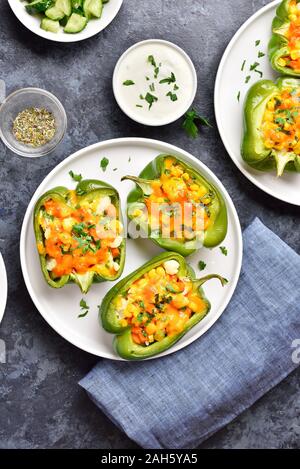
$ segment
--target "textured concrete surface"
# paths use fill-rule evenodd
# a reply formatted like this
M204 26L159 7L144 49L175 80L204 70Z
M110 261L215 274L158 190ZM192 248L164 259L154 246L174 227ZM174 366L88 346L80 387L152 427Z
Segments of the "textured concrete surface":
M9 295L6 313L0 329L0 338L5 340L7 345L7 363L0 366L0 447L9 448L71 447L76 448L134 448L135 444L113 425L89 400L76 383L96 363L97 359L71 346L50 329L34 307L23 282L18 253L20 227L28 202L39 183L55 165L71 153L85 146L104 139L126 136L141 136L158 138L185 148L206 163L224 183L233 199L244 228L257 215L295 249L299 249L300 209L280 202L263 193L241 175L228 156L221 142L214 122L213 103L213 89L216 70L225 46L239 26L256 10L266 4L267 0L187 0L183 3L172 0L155 0L151 2L126 0L118 17L104 32L82 43L66 45L51 43L32 34L21 25L11 11L6 0L0 0L1 9L0 26L0 77L6 81L8 92L27 86L39 86L55 93L64 103L70 121L67 136L56 152L45 158L30 161L17 157L0 144L0 247L7 265L9 281ZM185 136L178 123L159 129L146 128L130 121L118 108L113 98L111 86L112 70L119 56L127 47L140 40L153 37L168 39L183 47L191 56L197 68L199 83L196 105L214 124L214 129L205 129L199 140L193 141ZM300 369L278 386L230 425L206 442L202 447L213 448L282 448L300 447Z

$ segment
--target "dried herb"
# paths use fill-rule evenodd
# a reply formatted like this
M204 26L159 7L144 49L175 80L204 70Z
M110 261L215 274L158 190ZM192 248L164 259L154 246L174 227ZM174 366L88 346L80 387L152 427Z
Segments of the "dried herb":
M15 138L20 142L35 147L40 147L52 140L56 132L56 123L53 114L44 108L27 108L18 114L13 123L13 131Z

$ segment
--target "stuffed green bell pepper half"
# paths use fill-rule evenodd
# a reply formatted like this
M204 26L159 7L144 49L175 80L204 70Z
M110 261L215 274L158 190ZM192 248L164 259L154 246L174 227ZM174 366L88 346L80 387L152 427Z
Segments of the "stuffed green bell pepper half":
M79 182L75 190L70 190L65 187L56 187L42 195L36 204L34 212L34 229L42 272L48 285L54 288L60 288L69 283L76 283L83 293L87 292L93 283L97 283L108 280L112 281L119 278L123 270L125 258L125 241L123 237L123 226L121 216L119 194L113 187L101 181L95 180L84 180Z
M103 327L107 332L115 334L114 346L117 352L122 358L130 360L138 360L152 357L168 349L174 344L209 313L211 305L205 297L202 286L207 281L216 277L224 286L228 281L219 275L209 275L200 279L195 279L195 274L182 256L176 253L165 252L150 261L115 285L104 298L99 308L99 316Z
M245 101L244 112L244 136L241 151L243 159L252 167L259 170L266 171L276 168L278 177L286 170L300 172L300 79L288 78L281 78L275 83L269 80L263 80L259 81L252 86L249 91Z
M139 177L125 176L122 180L128 179L136 183L136 188L129 194L127 214L129 219L135 228L146 235L163 249L176 252L184 256L191 254L202 246L212 248L221 243L227 234L227 211L225 201L217 189L197 170L185 162L174 156L163 154L157 157L143 169ZM133 234L129 223L129 233L131 237L135 237L137 232Z
M300 4L299 0L283 0L277 9L275 17L272 24L272 30L273 34L269 43L269 57L272 67L277 71L285 75L300 76Z

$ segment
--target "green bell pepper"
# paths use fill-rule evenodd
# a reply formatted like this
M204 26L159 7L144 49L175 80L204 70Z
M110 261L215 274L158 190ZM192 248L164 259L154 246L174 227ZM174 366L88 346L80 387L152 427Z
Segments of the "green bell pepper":
M82 203L89 204L102 198L108 196L116 210L116 219L122 222L122 217L120 207L120 201L118 192L113 187L106 183L98 180L83 180L77 184L76 191L72 191L65 187L56 187L48 191L40 197L35 206L33 219L34 225L34 229L41 267L44 277L49 286L56 288L60 288L69 283L76 283L80 288L83 293L87 293L93 283L97 283L109 280L112 281L117 280L121 275L124 268L125 258L125 240L123 239L119 247L120 254L118 258L119 268L115 275L104 275L90 269L85 273L78 273L74 270L68 275L63 275L60 277L55 277L47 268L47 256L45 248L45 232L41 225L41 218L45 212L44 206L47 201L51 200L62 203L67 208L79 208ZM84 253L89 252L94 253L101 248L101 241L98 241L99 245L96 247L88 242L97 243L83 230L85 249ZM72 254L71 250L66 254L60 246L62 250L62 256L68 254ZM85 225L82 229L86 230Z
M129 176L122 177L122 180L130 180L136 183L136 188L131 191L127 200L128 206L127 213L129 219L145 233L147 234L150 239L162 248L170 251L177 252L183 256L187 256L195 252L202 245L209 248L213 248L223 241L227 233L227 211L225 201L220 193L213 184L209 181L197 170L187 163L172 155L161 154L148 164L140 174L139 177ZM202 198L206 202L198 204L205 208L210 220L210 226L205 230L201 240L201 245L198 238L190 240L164 236L159 232L152 230L148 218L145 220L134 217L135 210L145 208L145 202L147 197L152 194L152 190L151 185L155 180L159 180L162 174L166 171L165 164L167 158L172 158L175 162L180 164L184 170L194 181L207 190L207 195Z
M200 279L195 279L195 274L192 268L186 264L185 258L178 254L173 252L166 252L157 256L119 282L107 293L99 307L99 320L105 330L110 333L115 334L114 347L119 356L128 360L137 360L149 358L163 352L168 349L173 345L208 314L211 307L210 303L206 298L203 291L202 286L205 282L211 279L216 278L220 280L223 287L228 281L219 275L208 275ZM118 297L126 298L126 295L134 282L138 280L151 270L163 265L167 261L175 261L179 264L177 274L179 278L186 279L192 282L192 293L197 295L200 299L204 308L200 311L194 313L185 324L184 329L171 335L167 335L160 340L146 345L140 345L133 340L130 324L124 327L121 323L121 319L120 312L117 308ZM139 306L143 309L143 304Z
M269 101L285 89L300 89L300 80L292 78L281 78L275 83L269 80L261 80L255 83L250 89L246 97L244 108L244 135L241 148L241 153L244 161L257 170L266 171L276 168L277 172L277 176L281 176L285 170L300 172L300 156L291 151L280 151L273 148L267 148L261 131L264 115ZM281 115L277 114L278 118Z
M269 59L274 70L285 75L300 76L300 70L298 71L289 66L286 58L290 56L291 51L289 45L289 40L287 36L291 23L290 16L291 0L283 0L276 10L276 15L272 23L272 31L273 33L269 43L268 49Z

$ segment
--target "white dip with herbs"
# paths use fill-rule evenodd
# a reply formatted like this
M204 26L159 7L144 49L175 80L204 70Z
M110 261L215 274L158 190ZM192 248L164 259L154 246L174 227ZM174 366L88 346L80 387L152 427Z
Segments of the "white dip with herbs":
M192 62L182 49L171 43L159 40L151 40L138 43L123 54L116 66L114 74L113 83L115 96L119 105L124 112L135 121L148 125L163 125L174 121L183 115L191 106L195 96L197 85L197 76Z

